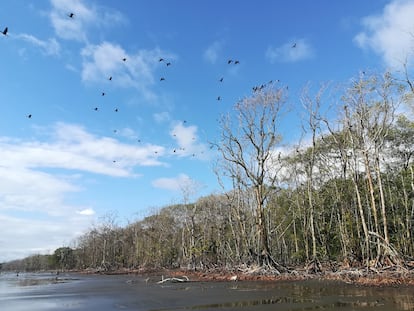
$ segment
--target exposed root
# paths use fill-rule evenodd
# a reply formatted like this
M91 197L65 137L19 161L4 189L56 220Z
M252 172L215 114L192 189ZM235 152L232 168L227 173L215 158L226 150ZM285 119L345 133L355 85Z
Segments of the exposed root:
M317 258L314 258L313 260L309 262L306 266L306 272L309 274L317 274L322 272L322 266L320 262Z

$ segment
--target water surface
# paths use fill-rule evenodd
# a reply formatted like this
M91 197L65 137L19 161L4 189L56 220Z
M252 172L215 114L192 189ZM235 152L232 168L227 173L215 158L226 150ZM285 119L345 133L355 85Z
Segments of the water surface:
M132 275L105 276L97 275L62 274L57 276L50 273L37 273L35 274L0 274L0 311L10 311L89 310L109 311L116 310L172 310L272 310L291 311L314 310L341 310L345 311L372 310L414 310L414 288L405 286L372 288L327 281L251 282L193 282L156 284L161 277L152 277L148 279Z

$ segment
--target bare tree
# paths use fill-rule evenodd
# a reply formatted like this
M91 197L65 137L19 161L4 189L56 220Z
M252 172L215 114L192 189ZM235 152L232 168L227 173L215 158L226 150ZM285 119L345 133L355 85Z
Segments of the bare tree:
M223 167L225 174L235 180L246 189L253 189L255 196L255 201L257 245L256 253L258 263L279 269L283 268L272 258L269 243L265 209L270 193L275 186L278 177L274 169L277 160L275 156L275 147L280 143L281 138L278 132L280 117L286 102L286 88L279 87L275 84L270 84L265 87L255 91L251 97L247 97L236 103L234 119L229 116L222 119L220 123L221 131L220 141L215 145L223 158Z

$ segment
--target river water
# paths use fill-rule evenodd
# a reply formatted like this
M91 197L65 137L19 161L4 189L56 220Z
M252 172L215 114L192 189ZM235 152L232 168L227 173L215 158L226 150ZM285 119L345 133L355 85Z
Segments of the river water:
M258 282L193 282L156 284L162 278L154 276L147 279L138 276L128 275L109 276L97 275L62 274L56 276L50 273L22 274L4 274L0 275L0 311L92 310L104 311L121 310L149 310L153 311L184 310L272 310L291 311L314 310L341 310L345 311L370 310L414 310L414 288L405 286L393 287L365 287L346 284L338 282L312 280L308 281Z

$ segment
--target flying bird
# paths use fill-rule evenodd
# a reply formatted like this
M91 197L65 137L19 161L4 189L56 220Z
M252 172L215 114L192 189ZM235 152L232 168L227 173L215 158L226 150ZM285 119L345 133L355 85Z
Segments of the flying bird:
M118 108L115 108L114 111L117 112L119 111Z
M221 96L218 96L217 99L219 102L221 100Z
M95 107L94 110L97 111L98 111L98 107Z
M164 58L159 58L159 62L160 62L164 61Z
M73 18L75 15L75 14L71 12L72 13L67 14L69 18Z
M234 63L235 65L236 63L236 65L240 63L237 59Z
M222 76L219 80L219 82L223 82L223 78Z
M32 114L30 114L26 116L28 117L26 118L30 118L28 119L32 118Z
M160 81L165 81L165 79L166 78L162 77L161 76Z
M112 80L112 76L111 75L108 79L110 82Z
M296 48L297 44L295 42L292 46L292 48Z
M171 64L171 62L167 62L166 65L166 66L170 66Z
M8 31L8 27L5 27L3 31L2 32L3 35L7 36Z
M104 92L102 92L102 96L105 96L107 94Z
M229 59L227 62L227 64L230 64L234 61L230 59Z
M122 57L122 61L126 62L124 61L128 60L124 57L123 59Z

